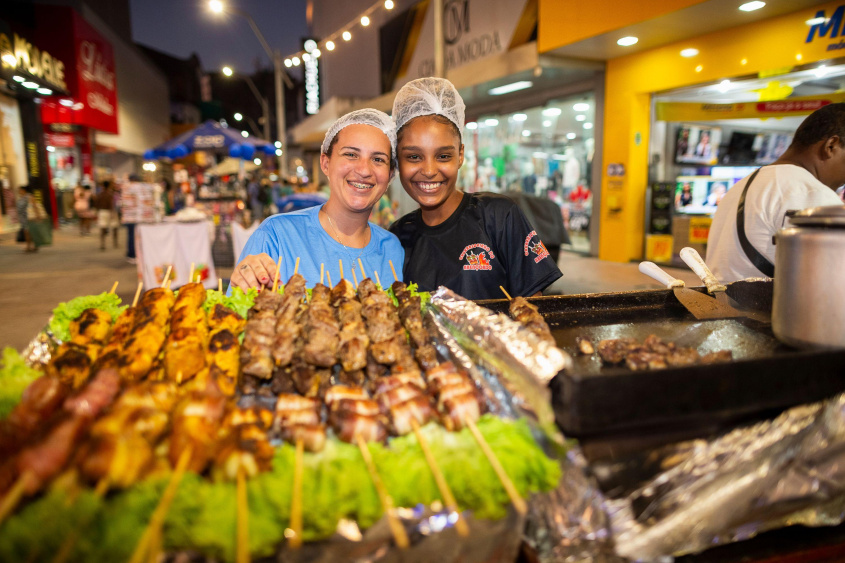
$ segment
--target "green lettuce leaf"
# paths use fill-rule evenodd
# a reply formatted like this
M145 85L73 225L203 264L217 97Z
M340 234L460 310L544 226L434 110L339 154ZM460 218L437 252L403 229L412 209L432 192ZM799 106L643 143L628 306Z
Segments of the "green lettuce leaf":
M249 310L253 305L257 290L251 287L245 294L238 286L232 289L232 295L228 296L224 293L214 290L206 290L206 299L203 305L204 310L207 312L211 311L216 304L221 304L231 309L246 319Z
M121 306L121 300L117 295L110 293L104 293L97 295L81 296L59 304L53 311L49 324L49 329L57 339L64 342L69 340L71 335L69 329L70 323L81 315L84 310L91 308L99 309L109 314L114 322L118 316L127 306Z
M30 383L42 375L39 371L26 365L25 361L16 350L10 347L4 348L0 357L0 419L7 417L12 410L20 401L23 393Z

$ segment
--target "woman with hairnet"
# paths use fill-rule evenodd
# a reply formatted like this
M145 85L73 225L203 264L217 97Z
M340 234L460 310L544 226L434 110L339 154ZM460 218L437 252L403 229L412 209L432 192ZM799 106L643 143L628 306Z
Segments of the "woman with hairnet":
M390 271L389 260L401 265L404 253L396 237L368 220L373 207L385 192L394 173L396 137L394 123L385 113L371 108L352 112L338 119L327 132L321 148L320 166L329 181L330 195L326 204L293 212L275 215L264 221L248 240L232 275L230 288L268 287L273 285L277 260L281 257L280 283L284 283L293 274L297 258L300 259L298 273L304 276L309 287L320 282L322 263L335 283L341 279L339 260L343 261L346 276L351 277L351 268L357 267L359 257L368 275L377 270L385 274Z
M462 140L465 106L455 87L447 80L439 78L421 78L408 83L398 92L393 105L393 115L397 128L397 152L399 175L403 188L421 207L397 221L389 230L398 236L405 251L404 279L417 283L421 291L431 291L442 285L471 300L502 298L501 285L513 296L530 296L538 294L563 275L516 203L504 196L488 193L463 194L455 187L464 158L464 147Z

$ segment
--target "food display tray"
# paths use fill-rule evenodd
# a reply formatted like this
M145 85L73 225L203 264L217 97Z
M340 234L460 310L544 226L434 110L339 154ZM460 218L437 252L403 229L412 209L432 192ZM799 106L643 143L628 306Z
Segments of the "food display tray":
M559 347L573 355L573 369L558 374L550 384L557 422L565 434L583 440L624 439L628 447L648 446L649 435L662 435L661 442L707 434L799 404L821 400L845 389L845 350L798 350L781 343L774 337L770 324L745 318L698 321L678 302L670 289L612 293L541 297L531 300L548 323ZM733 362L645 371L632 371L623 366L603 366L598 355L589 356L577 355L575 341L576 336L588 337L596 344L603 339L632 337L641 341L651 333L682 346L694 346L701 354L726 349L733 351ZM496 311L507 311L507 300L486 300L479 303ZM760 282L762 294L771 293L771 282Z

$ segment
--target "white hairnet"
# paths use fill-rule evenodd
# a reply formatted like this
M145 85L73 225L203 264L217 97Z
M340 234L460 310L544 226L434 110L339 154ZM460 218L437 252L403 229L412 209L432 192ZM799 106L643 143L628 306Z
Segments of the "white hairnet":
M336 120L329 129L326 134L320 150L324 154L328 154L330 145L333 140L341 130L350 125L359 124L369 125L380 129L388 138L391 149L391 160L395 162L396 156L396 127L391 117L382 111L370 108L365 108L348 113Z
M465 120L465 105L459 93L451 82L442 78L426 77L417 79L407 83L400 89L395 98L393 108L393 117L396 123L397 131L402 128L405 124L416 117L435 114L445 117L455 124L462 138L462 133Z

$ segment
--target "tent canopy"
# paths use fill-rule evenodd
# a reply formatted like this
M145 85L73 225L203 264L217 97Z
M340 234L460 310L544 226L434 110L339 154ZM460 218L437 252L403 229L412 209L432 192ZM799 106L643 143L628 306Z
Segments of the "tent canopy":
M260 151L268 155L275 155L275 147L271 144L264 141L245 138L236 130L223 126L215 120L208 120L192 130L184 133L144 153L144 159L151 160L166 158L174 159L184 157L193 152L204 151L223 153L236 158L252 159L256 152Z

